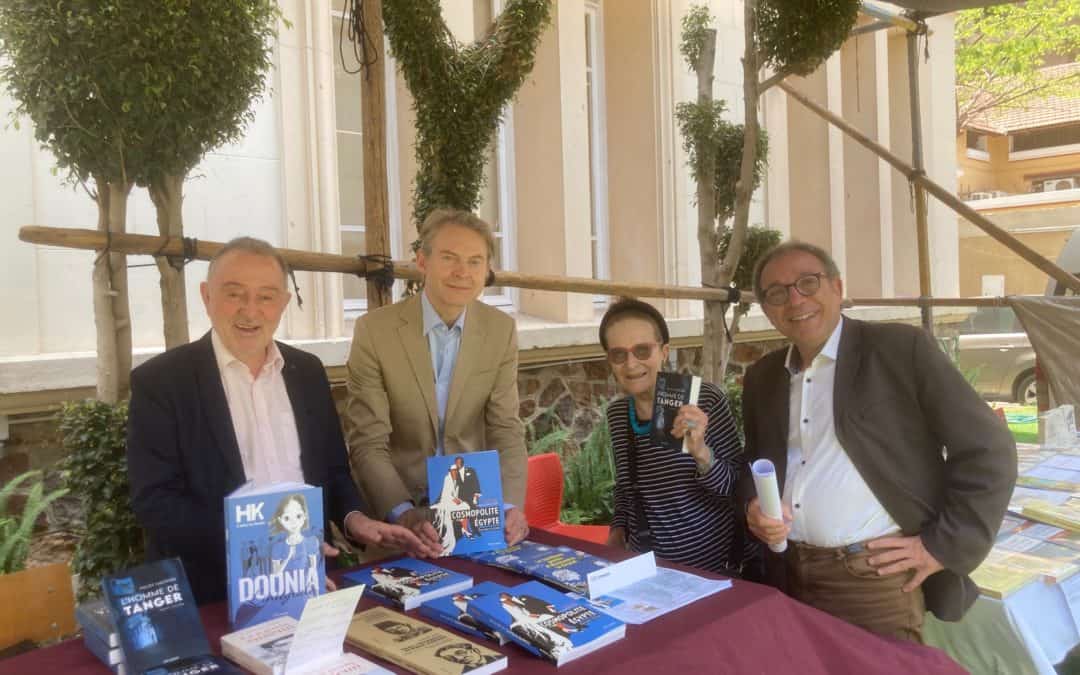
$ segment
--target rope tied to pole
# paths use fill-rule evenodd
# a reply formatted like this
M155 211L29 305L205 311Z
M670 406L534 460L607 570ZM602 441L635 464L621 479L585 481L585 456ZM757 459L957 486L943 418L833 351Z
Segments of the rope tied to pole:
M389 256L381 254L372 254L370 255L358 255L357 258L363 261L368 265L373 264L381 266L377 269L373 270L369 268L363 273L358 273L357 276L361 277L373 282L382 291L389 293L395 281L393 261Z
M198 255L198 239L193 237L180 237L182 248L182 252L180 256L167 256L164 252L175 239L169 236L165 236L158 249L150 255L154 258L165 257L168 264L177 271L181 271L185 266L196 259ZM128 265L128 269L132 269L156 266L157 263L144 263L146 264Z

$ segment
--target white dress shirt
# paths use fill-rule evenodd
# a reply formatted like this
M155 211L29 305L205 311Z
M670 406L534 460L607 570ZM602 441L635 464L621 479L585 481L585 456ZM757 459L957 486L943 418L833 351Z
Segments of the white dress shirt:
M842 318L820 352L806 368L798 370L795 364L796 348L790 346L785 364L790 374L788 456L783 502L793 511L790 540L823 547L838 547L897 532L901 529L873 494L836 437L833 402L837 356L843 322Z
M247 480L262 484L277 482L304 482L300 458L300 445L293 411L282 374L284 360L275 342L271 341L266 361L255 377L245 364L229 352L216 332L212 331L211 338L215 356L224 387L230 414Z

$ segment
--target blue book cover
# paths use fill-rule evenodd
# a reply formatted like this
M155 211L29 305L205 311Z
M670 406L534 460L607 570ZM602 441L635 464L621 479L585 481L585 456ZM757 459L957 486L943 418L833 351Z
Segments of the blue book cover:
M259 486L249 482L225 498L226 554L228 578L228 616L232 631L281 616L299 618L307 600L325 591L325 563L321 547L323 540L323 504L321 488L295 483L281 483Z
M435 529L441 539L445 555L458 555L506 548L500 469L498 451L488 451L436 456L428 459L427 468L430 505Z
M504 592L479 598L468 603L468 611L482 622L497 629L529 652L560 665L621 638L625 633L625 624L596 610L587 604L571 598L539 582L531 581L508 589Z
M481 597L508 591L507 587L491 582L483 582L468 589L426 601L420 605L420 613L468 635L502 644L506 644L506 638L496 630L484 625L466 611L468 603Z
M552 546L527 540L518 544L501 550L467 557L477 562L506 569L542 580L559 588L584 595L587 594L587 574L610 565L609 561L566 546Z
M346 586L365 584L363 594L374 599L389 603L407 611L416 608L422 603L433 598L452 594L472 587L474 581L470 576L448 570L427 562L410 558L403 558L398 560L376 564L347 573L343 577Z
M245 671L238 668L222 658L214 655L208 655L169 664L149 670L143 675L205 675L209 674L224 675L245 675Z
M133 673L142 673L161 666L208 655L210 649L190 587L180 559L170 558L135 567L104 578L102 584L106 602L112 613L128 670Z

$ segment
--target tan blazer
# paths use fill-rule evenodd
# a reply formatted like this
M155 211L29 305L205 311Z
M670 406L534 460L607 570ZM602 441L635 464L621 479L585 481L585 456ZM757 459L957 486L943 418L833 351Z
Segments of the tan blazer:
M357 321L348 362L348 392L344 420L352 472L375 517L385 518L394 506L409 500L420 503L427 499L426 459L435 453L438 423L435 380L427 338L423 334L421 297L417 295L367 313ZM527 457L524 439L524 428L518 416L516 327L511 317L476 300L467 309L460 349L455 365L446 412L444 447L446 454L494 449L499 451L504 501L524 508Z

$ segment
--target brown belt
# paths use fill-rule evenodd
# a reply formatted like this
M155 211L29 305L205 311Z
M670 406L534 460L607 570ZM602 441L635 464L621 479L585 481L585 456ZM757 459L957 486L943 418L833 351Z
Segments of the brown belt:
M863 541L837 547L821 547L795 541L788 541L795 555L801 559L810 559L833 558L841 559L849 556L867 552L870 550L866 545L870 540Z

